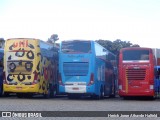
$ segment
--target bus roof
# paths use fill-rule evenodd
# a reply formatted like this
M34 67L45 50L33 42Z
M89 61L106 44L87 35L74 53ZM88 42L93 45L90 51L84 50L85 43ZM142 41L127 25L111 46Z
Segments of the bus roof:
M67 42L78 41L82 41L95 42L96 43L103 48L109 53L115 56L117 56L115 54L111 52L107 49L95 41L94 40L90 40L80 39L74 39L70 40L64 40L60 42Z
M147 50L153 50L151 48L143 47L125 47L127 48L122 48L121 51L128 50L138 50L142 49Z
M20 39L24 39L35 40L39 40L41 39L31 38L11 38L7 39L7 40Z
M71 40L63 40L60 42L65 42L78 41L94 41L92 40L79 39L73 39Z

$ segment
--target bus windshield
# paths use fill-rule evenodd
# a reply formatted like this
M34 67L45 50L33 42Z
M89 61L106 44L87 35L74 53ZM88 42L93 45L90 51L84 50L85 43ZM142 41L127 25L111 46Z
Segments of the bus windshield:
M124 51L123 52L123 59L124 61L128 61L139 60L137 61L144 60L142 61L147 60L148 62L149 58L149 50L126 50Z
M61 51L64 53L90 53L91 51L91 42L89 41L80 41L74 40L76 41L63 41L62 44Z

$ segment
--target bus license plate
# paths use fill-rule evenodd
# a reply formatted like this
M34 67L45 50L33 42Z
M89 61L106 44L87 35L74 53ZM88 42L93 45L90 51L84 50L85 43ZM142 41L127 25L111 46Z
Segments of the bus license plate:
M79 88L71 88L74 90L79 90Z
M16 87L17 90L22 90L22 87Z

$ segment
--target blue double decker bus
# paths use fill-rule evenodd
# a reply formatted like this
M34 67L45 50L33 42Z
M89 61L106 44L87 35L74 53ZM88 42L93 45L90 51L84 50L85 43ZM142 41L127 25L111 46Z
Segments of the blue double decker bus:
M116 59L115 55L110 52L106 49L94 41L84 40L69 40L67 41L63 41L60 43L59 62L59 90L60 94L63 93L68 94L68 97L71 98L83 95L89 95L94 98L99 99L104 97L105 96L110 96L115 97L116 85L117 74L116 69L117 71L116 63Z

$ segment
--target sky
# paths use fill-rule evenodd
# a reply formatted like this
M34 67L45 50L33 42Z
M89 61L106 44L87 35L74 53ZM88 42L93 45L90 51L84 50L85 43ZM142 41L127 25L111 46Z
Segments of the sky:
M143 47L160 48L159 39L160 41L160 0L0 0L0 38L8 39L9 38L25 38L23 37L32 38L37 38L41 39L45 41L53 34L58 34L60 40L79 39L96 40L100 39L113 41L117 39L121 39L123 41L129 41L133 44L137 44Z

